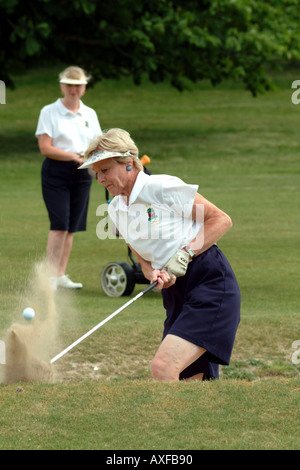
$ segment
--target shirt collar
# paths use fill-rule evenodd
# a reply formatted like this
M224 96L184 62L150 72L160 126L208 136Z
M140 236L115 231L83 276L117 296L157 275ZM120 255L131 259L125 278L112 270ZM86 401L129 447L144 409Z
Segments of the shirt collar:
M75 113L69 110L63 105L62 100L60 97L57 101L59 112L64 115L68 115L69 114L71 115L78 114L82 115L83 104L81 100L80 101L80 105L78 111Z
M134 203L138 196L142 190L149 176L144 171L140 171L138 174L137 178L134 185L129 198L129 206Z
M119 208L124 210L128 210L128 207L135 202L137 198L142 190L149 176L145 172L141 170L138 174L134 185L129 198L129 204L127 207L127 197L123 196L120 197L119 202Z

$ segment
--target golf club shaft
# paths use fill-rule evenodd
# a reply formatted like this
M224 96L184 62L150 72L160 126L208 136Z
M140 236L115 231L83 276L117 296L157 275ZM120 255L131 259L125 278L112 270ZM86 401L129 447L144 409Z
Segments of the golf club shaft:
M65 349L60 353L50 360L51 365L76 346L85 339L97 330L115 316L126 308L131 304L148 292L154 288L157 284L157 281L148 286L141 292L118 309L107 317L97 325Z

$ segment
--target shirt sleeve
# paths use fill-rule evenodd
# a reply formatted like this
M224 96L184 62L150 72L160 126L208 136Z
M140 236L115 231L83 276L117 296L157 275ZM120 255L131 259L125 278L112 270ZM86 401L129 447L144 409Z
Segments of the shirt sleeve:
M184 182L179 178L175 177L170 177L164 179L162 186L162 196L163 202L173 208L178 214L188 218L191 217L193 205L196 194L198 190L198 185L194 185L188 184Z
M50 116L49 110L46 107L41 110L38 121L37 128L35 134L36 137L43 134L49 135L52 139L53 135L53 131Z

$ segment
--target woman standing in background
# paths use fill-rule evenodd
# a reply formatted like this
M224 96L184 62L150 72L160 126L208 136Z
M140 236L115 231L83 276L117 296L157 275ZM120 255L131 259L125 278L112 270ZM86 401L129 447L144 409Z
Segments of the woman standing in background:
M83 104L81 99L85 92L89 79L84 70L76 66L70 66L59 74L60 87L63 97L44 107L40 113L36 133L41 154L46 157L42 166L42 190L50 221L50 231L47 244L47 259L54 272L51 278L53 290L59 287L78 289L83 287L81 283L74 282L65 274L73 243L73 233L80 231L85 231L91 183L92 179L88 171L76 171L83 162L83 153L93 139L102 133L96 112L91 108Z

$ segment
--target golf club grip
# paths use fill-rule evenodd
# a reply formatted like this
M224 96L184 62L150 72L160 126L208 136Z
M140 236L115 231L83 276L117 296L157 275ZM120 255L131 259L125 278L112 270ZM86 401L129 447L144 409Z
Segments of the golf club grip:
M158 282L159 281L155 281L155 282L148 285L147 288L146 287L143 291L143 295L145 294L157 286Z

